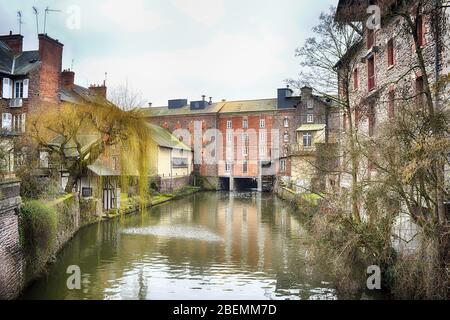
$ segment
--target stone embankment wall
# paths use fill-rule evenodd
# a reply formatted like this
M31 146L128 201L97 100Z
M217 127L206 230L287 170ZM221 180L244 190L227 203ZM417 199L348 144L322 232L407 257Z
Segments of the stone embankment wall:
M20 186L19 181L0 181L0 299L13 299L19 294L23 286L24 280L24 261L20 244L18 211L21 203L20 192Z

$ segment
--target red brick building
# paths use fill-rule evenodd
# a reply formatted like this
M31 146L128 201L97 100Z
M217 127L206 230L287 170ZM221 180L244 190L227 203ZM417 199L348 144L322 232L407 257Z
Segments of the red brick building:
M219 188L235 190L250 186L261 191L272 189L276 177L290 177L290 157L293 151L292 145L297 144L297 128L304 123L320 123L329 125L327 131L333 130L333 125L339 126L339 122L329 122L329 103L323 99L312 94L312 88L302 88L302 96L295 96L290 88L278 89L277 98L239 101L227 101L215 102L203 100L188 103L187 99L169 100L168 107L152 107L143 109L144 116L152 123L157 124L169 130L189 144L193 148L197 173Z

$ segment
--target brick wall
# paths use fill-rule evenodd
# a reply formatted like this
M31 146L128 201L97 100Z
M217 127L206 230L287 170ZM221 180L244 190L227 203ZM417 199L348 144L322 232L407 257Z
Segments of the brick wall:
M13 299L19 294L24 282L24 261L21 250L19 238L18 218L17 211L21 201L19 194L20 190L19 182L13 181L4 181L0 183L0 299Z

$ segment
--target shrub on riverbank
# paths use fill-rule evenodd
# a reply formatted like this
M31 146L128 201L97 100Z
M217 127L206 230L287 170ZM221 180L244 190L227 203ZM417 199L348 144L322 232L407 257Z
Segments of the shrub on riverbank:
M57 214L54 208L38 200L32 200L24 203L20 211L21 231L21 238L25 255L27 258L27 273L31 275L38 271L45 266L47 260L55 245L57 233Z

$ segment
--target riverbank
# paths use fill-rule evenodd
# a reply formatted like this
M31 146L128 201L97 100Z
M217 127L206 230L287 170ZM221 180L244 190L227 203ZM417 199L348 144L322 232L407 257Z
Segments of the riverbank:
M119 211L115 213L98 214L98 203L93 199L79 199L76 194L68 194L51 201L36 200L25 202L24 207L30 210L25 220L23 213L20 217L19 228L22 266L19 266L21 278L13 285L15 293L8 296L15 299L29 286L43 275L54 261L59 253L73 238L82 228L99 222L106 221L125 215L136 214L143 206L148 208L191 195L202 190L197 187L186 186L168 194L155 194L147 199L143 204L135 198L125 199ZM54 220L54 225L41 218L45 215L51 217L50 221ZM31 211L35 211L33 217Z

